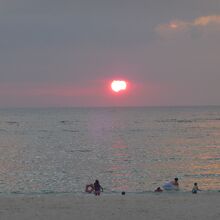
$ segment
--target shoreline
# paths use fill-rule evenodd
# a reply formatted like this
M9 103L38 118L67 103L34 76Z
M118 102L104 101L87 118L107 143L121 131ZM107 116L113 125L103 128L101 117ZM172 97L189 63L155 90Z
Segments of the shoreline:
M64 192L48 191L25 192L21 192L17 191L19 192L0 192L0 197L5 196L15 196L19 195L28 196L55 195L62 195L81 196L93 195L93 193L89 193L82 191L66 191L68 192L62 191ZM123 191L127 194L125 195L138 195L157 194L191 194L191 190L181 190L183 189L177 190L164 190L163 188L163 192L154 192L154 190L138 191ZM121 191L111 191L103 190L105 191L101 193L102 196L113 195L121 195ZM198 192L198 194L215 193L220 193L220 190L216 190L202 190Z
M79 195L73 194L55 194L25 195L20 194L12 195L0 195L0 212L1 220L8 219L6 220L16 219L20 220L27 219L31 219L35 220L40 219L52 219L56 220L60 219L64 220L77 219L87 220L88 219L130 219L167 219L172 220L177 219L196 219L205 220L210 219L215 220L220 219L220 213L219 209L220 199L220 194L215 192L209 192L205 191L197 194L193 194L190 192L172 192L154 193L154 192L142 194L132 194L126 193L126 195L116 194L101 194L101 196L95 196L92 194L83 194Z

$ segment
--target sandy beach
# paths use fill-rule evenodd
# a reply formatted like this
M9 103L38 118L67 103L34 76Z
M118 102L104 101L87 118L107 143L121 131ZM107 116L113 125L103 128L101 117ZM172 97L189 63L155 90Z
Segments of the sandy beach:
M186 192L184 193L161 193L129 194L123 196L120 194L103 194L100 196L88 195L84 194L80 195L67 194L51 195L0 195L0 220L13 220L11 219L23 220L30 219L35 220L39 219L43 220L50 219L56 220L60 219L65 220L79 219L83 220L92 219L129 219L127 220L136 219L165 219L169 220L184 219L194 219L205 220L210 219L214 220L220 219L220 210L219 206L220 202L220 192L201 192L195 195Z

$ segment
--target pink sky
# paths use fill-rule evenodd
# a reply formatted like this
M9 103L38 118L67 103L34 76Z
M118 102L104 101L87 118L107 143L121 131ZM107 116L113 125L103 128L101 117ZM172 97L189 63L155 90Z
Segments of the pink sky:
M1 31L0 46L0 108L9 107L90 106L139 106L182 105L220 105L220 99L220 64L219 60L220 54L220 5L218 0L186 0L182 1L164 0L147 1L139 0L127 0L125 5L124 0L110 1L93 0L95 1L81 0L72 1L64 0L61 4L57 1L45 0L34 1L26 0L12 0L0 2L0 27ZM115 79L123 79L128 81L128 88L124 93L114 94L110 89L110 82Z

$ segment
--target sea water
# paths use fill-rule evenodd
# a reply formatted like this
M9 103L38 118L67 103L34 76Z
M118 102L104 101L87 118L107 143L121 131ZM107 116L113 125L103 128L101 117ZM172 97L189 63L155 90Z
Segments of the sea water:
M193 183L197 182L200 188L206 190L220 190L220 107L113 107L111 108L59 108L37 109L0 109L0 193L47 193L84 192L85 185L91 183L98 179L106 192L140 192L151 191L178 176L181 190L186 191L191 190Z

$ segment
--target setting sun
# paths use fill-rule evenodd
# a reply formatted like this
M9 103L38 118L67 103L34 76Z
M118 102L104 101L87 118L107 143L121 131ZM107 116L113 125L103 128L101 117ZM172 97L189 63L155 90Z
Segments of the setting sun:
M126 90L127 85L126 81L120 80L113 80L111 84L111 87L114 92L120 92L122 90Z

